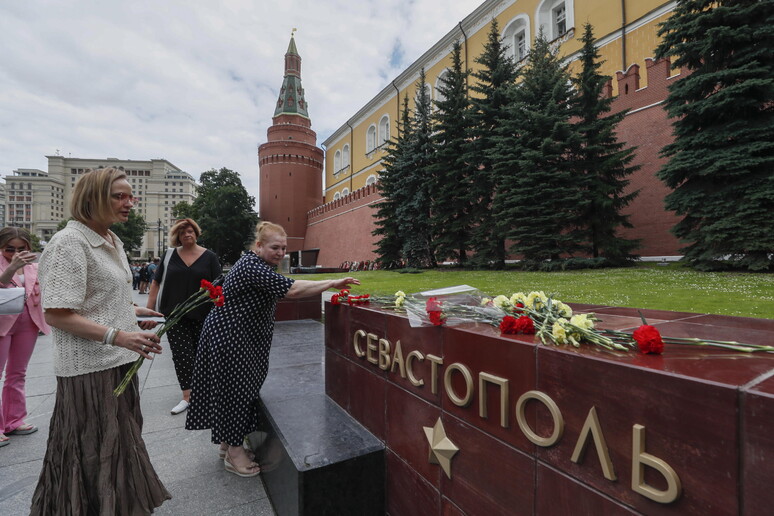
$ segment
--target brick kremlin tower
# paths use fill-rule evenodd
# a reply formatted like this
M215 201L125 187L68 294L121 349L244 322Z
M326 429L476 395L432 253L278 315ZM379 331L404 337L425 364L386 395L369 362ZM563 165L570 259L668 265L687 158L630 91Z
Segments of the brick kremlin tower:
M303 250L307 221L307 212L322 204L322 173L324 161L323 151L316 145L316 134L312 129L301 81L301 58L297 51L294 39L292 34L285 58L284 79L273 117L273 125L267 129L267 142L261 145L258 150L260 173L259 213L261 220L277 223L284 227L288 236L288 252Z

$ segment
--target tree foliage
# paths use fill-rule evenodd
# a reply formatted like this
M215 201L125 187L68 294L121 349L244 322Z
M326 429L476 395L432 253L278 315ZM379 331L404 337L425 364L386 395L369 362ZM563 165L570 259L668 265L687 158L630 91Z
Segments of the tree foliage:
M405 187L403 180L404 175L409 173L408 169L411 165L413 159L410 143L412 137L412 123L408 96L404 96L401 119L398 123L398 132L397 137L389 142L382 164L384 168L380 173L380 178L377 184L382 198L375 206L375 224L377 228L373 231L373 235L379 237L376 251L379 256L378 260L384 268L393 268L403 261L403 240L399 220L397 216L398 207L408 201L410 194Z
M242 183L238 173L224 167L219 170L213 169L203 173L200 178L201 185L198 190L198 194L189 213L203 230L199 243L216 253L223 263L234 263L252 242L258 218L254 211L255 199L248 194Z
M431 267L436 265L430 209L431 205L431 190L434 183L432 168L434 157L432 137L433 129L431 97L428 92L424 69L422 69L417 83L414 114L412 124L411 138L407 142L407 155L410 159L402 177L402 187L409 195L405 196L405 201L396 206L396 213L399 223L401 239L403 243L403 254L406 264L410 267Z
M134 210L130 210L127 222L113 224L110 229L120 238L123 244L125 253L130 257L135 249L141 249L147 226L146 222L143 217Z
M501 231L501 226L495 223L491 206L493 198L498 187L494 170L493 153L497 145L497 131L502 119L503 111L510 101L508 93L517 76L516 65L509 56L500 38L498 22L493 20L481 55L474 60L482 67L471 75L477 81L469 88L479 95L471 97L470 126L465 158L468 163L477 164L477 171L471 184L471 194L474 200L471 218L474 228L471 242L476 251L474 261L477 265L503 267L505 259L505 238Z
M698 269L707 270L730 266L759 271L774 269L774 237L769 220L774 207L774 87L774 2L753 0L682 0L677 2L673 15L659 27L662 40L656 50L656 58L672 58L672 66L685 68L690 74L672 84L665 106L673 122L674 142L664 148L662 154L670 159L659 172L659 178L673 190L666 198L666 208L674 211L683 218L671 229L686 245L684 259Z
M455 40L452 51L451 66L440 79L438 89L441 98L434 103L437 109L434 115L435 126L433 136L433 142L435 159L432 168L432 175L435 180L432 195L431 217L437 258L441 260L449 258L456 259L461 266L465 266L473 227L471 217L475 202L471 193L477 166L467 161L465 151L470 130L469 119L470 104L467 91L467 79L470 72L462 68L461 45Z
M587 178L575 173L574 159L580 146L580 135L571 121L573 94L567 69L551 50L548 42L541 32L536 39L530 53L530 62L520 75L520 82L509 89L510 103L502 109L496 132L497 144L490 154L498 184L492 210L498 231L512 241L511 251L527 261L555 260L578 251L578 214L584 210L589 201L585 194Z
M626 115L627 111L610 114L612 99L603 97L603 88L611 78L600 74L599 52L594 44L593 27L587 23L584 27L580 60L582 68L578 76L573 78L576 91L575 101L577 121L576 129L580 132L582 143L575 158L578 173L585 177L587 186L586 195L588 202L578 218L582 224L580 233L586 252L595 258L604 257L616 264L634 258L632 252L638 245L637 241L625 239L616 233L620 227L633 227L623 211L634 199L639 192L625 192L629 184L627 177L640 167L630 165L635 156L634 149L617 140L616 128Z

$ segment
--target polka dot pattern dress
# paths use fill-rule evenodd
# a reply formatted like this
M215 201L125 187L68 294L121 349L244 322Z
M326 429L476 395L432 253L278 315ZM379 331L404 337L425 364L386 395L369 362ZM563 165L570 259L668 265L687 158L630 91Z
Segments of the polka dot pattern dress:
M212 443L226 442L233 446L241 445L245 435L258 429L257 400L260 389L268 373L269 355L273 333L276 302L287 294L294 281L275 272L269 264L252 252L247 252L237 262L226 277L223 287L226 303L221 307L214 307L206 318L199 342L192 383L191 405L187 413L186 430L212 429Z

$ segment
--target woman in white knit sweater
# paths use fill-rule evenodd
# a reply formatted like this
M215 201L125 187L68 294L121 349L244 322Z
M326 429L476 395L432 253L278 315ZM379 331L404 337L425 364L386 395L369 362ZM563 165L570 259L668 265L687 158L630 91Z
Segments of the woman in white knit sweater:
M132 301L132 274L120 240L109 228L114 223L127 221L134 201L131 186L122 170L107 167L86 172L75 185L70 206L74 220L52 237L41 257L39 271L46 322L53 328L54 368L57 379L56 403L53 411L43 468L32 501L31 514L149 514L170 496L153 469L141 436L142 418L136 380L119 398L111 394L138 355L149 359L161 350L158 337L153 333L140 330L136 315L162 315L145 308L135 307ZM142 328L149 329L156 324L145 321Z

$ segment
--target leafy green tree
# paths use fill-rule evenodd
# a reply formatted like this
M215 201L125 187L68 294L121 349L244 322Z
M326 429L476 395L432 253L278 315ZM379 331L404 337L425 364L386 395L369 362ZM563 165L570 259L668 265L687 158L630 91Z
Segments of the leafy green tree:
M188 218L196 219L195 214L195 210L192 204L185 201L181 201L172 207L172 216L177 219Z
M142 247L143 238L147 229L147 225L143 217L133 210L129 214L127 222L113 224L110 229L120 238L123 244L125 253L130 257L133 251Z
M472 232L471 214L475 202L471 195L473 180L478 167L469 163L466 159L465 151L470 130L469 123L470 104L467 92L467 84L468 70L463 70L460 43L455 40L451 55L452 65L440 79L438 89L441 98L435 102L437 109L434 115L435 126L433 136L434 153L433 174L435 181L433 192L431 210L436 255L438 259L456 258L461 266L465 265Z
M477 265L503 267L505 259L505 239L492 214L492 202L497 186L497 178L494 173L493 153L497 145L497 130L501 122L503 110L510 101L508 91L517 77L517 70L512 58L507 55L505 47L500 39L498 23L494 19L481 55L475 61L482 67L472 75L477 81L469 88L478 95L471 98L471 108L469 120L470 129L465 154L465 161L478 168L472 182L470 194L474 200L470 215L474 229L471 243L476 253L473 260Z
M254 232L258 219L253 210L255 199L248 194L242 183L238 173L225 167L218 170L213 169L203 173L200 179L201 185L198 190L198 195L193 204L193 214L202 231L200 243L217 254L223 263L234 263L254 238Z
M514 242L510 251L523 256L524 260L536 262L555 259L572 254L578 249L578 231L574 227L578 222L578 214L587 211L586 177L575 173L573 160L580 146L580 135L571 122L573 93L568 71L551 50L548 42L541 32L536 39L529 56L529 63L521 74L521 81L510 88L511 101L504 109L497 128L498 144L490 156L497 176L498 187L493 204L493 214L498 231Z
M684 259L697 269L710 270L728 265L755 271L774 270L774 233L769 222L774 209L774 62L774 2L754 0L679 0L671 17L659 27L662 40L656 49L656 58L671 58L673 66L687 69L691 74L672 83L665 106L673 122L674 142L666 146L661 153L669 159L657 175L672 191L666 198L666 208L674 211L683 218L672 228L674 234L688 244L684 250Z
M403 243L403 253L408 267L434 267L436 263L434 253L432 228L430 208L431 204L431 190L434 180L432 175L433 153L432 135L433 131L431 99L427 89L425 72L422 68L417 86L411 138L408 142L407 156L411 159L402 176L402 188L411 193L407 200L395 207Z
M629 165L635 156L634 149L617 140L616 128L626 115L626 111L610 114L612 98L604 98L602 94L604 86L611 79L598 72L601 64L598 51L595 45L592 27L587 23L584 27L580 60L582 68L578 76L573 78L577 93L575 99L578 120L577 127L582 139L581 148L575 157L578 171L589 179L586 193L589 202L585 211L580 214L583 238L588 247L586 251L594 257L604 256L615 263L635 258L631 253L638 245L637 241L629 240L617 235L617 230L622 227L632 228L627 216L621 212L637 197L638 192L623 193L629 184L627 177L640 167Z
M377 184L382 200L374 205L376 210L374 215L376 228L372 234L378 237L376 252L379 256L378 260L384 268L390 268L394 267L403 260L403 236L400 230L400 224L397 215L399 206L407 202L410 197L410 193L405 187L402 178L413 161L410 151L410 142L412 138L412 120L408 96L404 96L401 119L398 123L398 132L397 137L389 142L386 154L382 160L383 169Z

